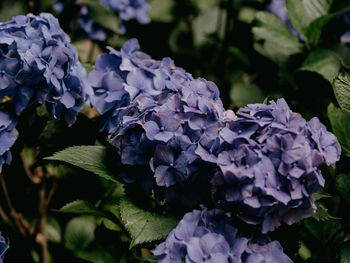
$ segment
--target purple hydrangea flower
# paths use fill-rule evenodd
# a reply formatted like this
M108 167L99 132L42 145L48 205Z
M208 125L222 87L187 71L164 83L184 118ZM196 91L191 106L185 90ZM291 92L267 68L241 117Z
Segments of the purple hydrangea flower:
M9 247L9 246L6 241L4 237L3 237L0 232L0 263L3 263L4 257L6 251Z
M147 2L147 0L102 0L102 4L103 4L108 8L113 11L118 11L120 19L120 29L123 34L126 30L125 25L124 26L125 21L135 20L139 23L142 24L146 24L150 22L150 19L148 15L149 10L149 6Z
M284 99L280 99L275 102L271 101L269 105L259 104L253 104L239 110L236 117L226 120L226 125L220 132L220 136L223 142L216 156L216 162L220 168L212 180L213 186L213 197L226 209L241 212L241 217L246 223L260 225L263 233L273 230L283 222L291 225L301 218L307 217L313 214L316 208L310 196L325 184L319 166L323 164L334 165L340 158L341 148L335 136L326 130L325 126L321 124L318 118L314 118L307 122L298 114L291 111Z
M15 105L16 113L19 115L26 107L40 105L45 103L49 112L54 118L59 119L62 115L70 126L75 122L78 111L83 105L86 99L86 73L84 68L80 65L77 53L75 49L70 43L69 37L62 31L56 18L47 13L41 13L38 17L31 14L24 16L16 16L11 21L0 23L0 66L1 70L0 77L0 100L5 96L12 96Z
M88 14L88 10L86 6L82 6L82 1L76 1L73 6L78 9L80 13L80 18L76 26L74 17L69 23L69 28L72 30L77 30L80 35L85 38L97 41L105 41L109 33L110 35L110 31L101 25L90 18ZM59 15L63 14L64 12L73 7L60 0L54 0L54 4L53 8L55 12Z
M167 237L166 241L157 246L153 252L158 258L158 262L164 263L177 262L181 262L192 263L196 262L229 263L252 263L260 262L283 263L292 262L290 258L282 252L283 250L278 241L269 242L265 242L261 244L253 242L253 239L240 231L233 225L231 220L218 210L208 210L204 207L202 211L196 210L186 214L176 227Z
M0 173L2 169L2 167L6 162L6 164L10 164L12 157L10 150L10 149L14 144L16 140L18 137L18 133L16 129L15 128L17 124L15 120L12 115L5 111L0 111Z
M92 103L103 116L102 128L108 132L112 141L119 149L123 164L132 165L139 165L150 167L154 173L156 184L168 188L178 185L185 187L188 183L204 179L211 177L205 169L215 165L207 162L205 158L211 158L211 154L201 159L197 152L210 151L215 151L218 144L217 139L221 125L220 120L223 116L223 108L218 89L214 84L203 79L195 79L181 68L176 67L171 59L165 58L160 61L154 60L148 55L139 51L138 41L134 39L125 43L120 52L110 49L110 53L100 55L97 60L95 69L89 74L89 79L93 92L90 96Z
M77 29L82 31L83 37L89 39L99 41L104 41L108 38L106 37L111 34L111 30L107 29L89 17L88 11L87 7L83 6L81 10L81 16L78 22ZM71 24L72 28L73 26L73 21Z
M149 10L149 6L146 0L102 0L101 3L110 10L114 12L116 10L119 14L120 22L119 29L122 34L126 33L125 21L135 20L141 24L146 24L150 22L150 19L148 15ZM76 1L75 5L80 11L80 18L78 22L77 28L80 33L86 38L93 40L102 41L106 40L107 36L111 34L111 31L95 21L89 17L88 10L86 6L82 6L84 1ZM58 14L62 14L65 10L72 7L59 0L54 0L54 9ZM70 24L70 27L73 28L75 23L73 18Z
M247 256L244 262L247 263L262 263L269 262L273 263L288 262L292 262L292 261L288 256L283 253L283 249L278 241L273 241L263 245L259 244L250 244L246 250Z
M88 77L94 93L90 95L92 103L103 116L102 128L108 132L111 140L118 148L123 164L150 167L154 173L155 181L154 186L166 188L165 200L173 198L173 189L192 189L194 193L197 186L213 177L213 197L225 209L242 212L242 218L245 222L261 226L263 233L273 230L283 222L291 224L301 218L309 216L316 210L311 195L325 183L318 167L323 163L333 165L340 157L340 147L335 137L315 118L307 122L298 114L291 111L285 101L281 99L268 105L262 104L255 104L239 110L237 116L231 111L224 112L217 87L213 83L200 79L195 79L182 69L176 67L169 58L158 61L139 51L137 40L127 41L120 52L110 49L110 54L103 54L97 59L96 68ZM200 201L199 197L191 200ZM220 171L214 172L216 166Z
M288 18L287 10L285 0L274 0L267 6L267 10L272 13L276 15L282 22L286 24L289 23L290 25L290 21Z

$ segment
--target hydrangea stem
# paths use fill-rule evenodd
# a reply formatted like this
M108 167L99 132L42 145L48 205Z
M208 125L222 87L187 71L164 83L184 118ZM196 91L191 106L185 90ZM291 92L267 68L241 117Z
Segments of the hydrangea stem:
M9 218L6 214L3 208L0 206L0 216L5 223L9 225L11 225L11 222Z
M230 101L226 99L229 98L230 83L228 77L228 61L229 63L228 56L228 51L230 40L231 33L236 16L235 11L233 8L233 0L228 0L226 3L227 6L226 11L225 31L224 38L222 45L221 52L219 53L218 60L219 58L218 64L223 66L223 69L221 71L221 78L220 78L222 82L221 89L222 94L221 97L224 105L228 106L230 102Z
M24 169L27 175L30 174L30 179L33 184L40 185L39 195L38 214L38 222L36 226L35 231L21 213L17 212L11 200L9 192L3 175L0 173L0 182L6 202L9 208L10 214L14 222L17 229L22 236L28 238L34 238L35 243L39 245L41 250L40 257L40 263L47 263L49 259L48 240L46 231L47 217L47 210L48 206L51 201L55 191L57 187L57 183L55 179L50 187L47 186L48 179L52 177L48 173L44 171L42 167L36 167L33 174L30 169L26 164L25 160L21 159L24 165ZM6 214L2 207L0 207L0 216L4 221L6 223L10 225L12 224L9 218Z
M79 21L80 20L82 11L85 6L85 5L84 1L81 6L80 6L75 19L69 35L72 40L73 38L73 37L78 27Z
M30 225L20 212L19 214L13 205L12 201L11 201L7 186L2 173L0 173L0 183L2 187L3 193L10 211L10 214L13 219L18 230L21 234L22 236L26 237L31 236L34 232L34 231Z
M35 237L35 241L40 245L41 249L40 259L40 263L47 263L49 259L48 240L46 229L47 219L47 209L56 189L57 185L55 179L50 189L47 183L50 176L42 167L36 167L35 172L36 176L41 177L41 186L38 194L39 196L39 202L38 206L39 220L36 229Z
M25 158L25 156L23 150L20 154L20 156L23 168L25 172L25 173L31 182L36 185L39 184L40 184L41 181L40 178L35 176L30 169Z
M35 238L35 240L41 247L40 263L47 263L48 261L49 254L48 247L48 242L46 230L46 219L47 221L46 212L47 208L46 193L46 179L44 176L41 183L41 187L39 191L39 203L38 207L39 215L39 221L37 227L37 232Z

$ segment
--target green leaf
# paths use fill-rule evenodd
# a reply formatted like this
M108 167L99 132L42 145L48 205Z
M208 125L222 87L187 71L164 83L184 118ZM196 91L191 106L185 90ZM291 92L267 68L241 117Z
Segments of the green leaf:
M102 146L74 146L65 149L56 153L52 157L43 158L46 160L51 160L62 161L79 167L100 176L105 179L112 181L116 183L120 183L113 175L108 166L108 158L109 153L107 148Z
M338 174L336 178L336 186L339 193L344 200L349 204L350 204L350 174Z
M337 55L337 54L330 50L322 49L320 50L315 50L310 53L307 57L302 65L299 69L299 71L309 71L317 73L324 77L327 80L331 83L332 83L334 79L337 75L339 71L340 65L340 61Z
M87 217L79 217L71 219L68 223L66 227L65 234L65 247L74 252L75 253L85 250L95 239L94 232L96 225L95 219L92 217Z
M341 256L340 263L350 263L350 242L347 242L342 248L341 252Z
M61 233L61 228L59 223L55 217L49 215L47 218L46 231L48 239L51 242L57 243L61 243L62 236Z
M300 34L304 36L306 43L315 43L318 39L321 31L324 25L330 21L334 16L329 15L328 12L332 4L333 0L286 0L286 5L288 13L288 17L294 27Z
M256 13L256 18L257 26L253 27L252 30L255 40L254 48L258 52L276 62L284 61L291 55L299 53L302 49L302 45L299 41L296 36L294 36L287 26L282 23L276 16L267 12L261 11Z
M193 20L193 31L194 41L197 45L201 44L207 40L209 35L216 33L219 38L224 38L225 28L226 12L222 9L219 6L218 0L208 0L204 1L200 0L195 1L199 11L199 13ZM208 21L212 21L209 24Z
M305 11L308 16L309 18L310 16L310 21L314 20L322 16L327 14L329 11L333 2L333 0L302 0ZM297 1L301 1L299 0L294 0Z
M94 263L114 263L116 262L110 252L109 252L104 248L100 245L94 243L92 246L85 250L79 251L76 253L76 257Z
M216 6L218 6L219 2L219 0L204 0L206 1L200 0L194 0L194 2L195 2L197 6L200 11L204 11Z
M86 2L86 6L88 10L89 15L89 19L90 18L111 31L119 34L119 27L118 18L115 13L111 11L101 3L98 1L91 0Z
M157 257L153 255L150 256L145 259L145 262L152 263L157 263L158 261Z
M107 218L111 220L111 221L115 221L118 220L114 215L95 206L89 202L84 200L77 200L67 204L60 209L58 210L53 210L55 211L63 213L67 213L81 215L86 215L100 217Z
M45 104L41 104L43 105L36 107L35 112L36 110L36 114L40 117L45 117L46 115L46 117L50 116L48 112ZM57 121L56 119L55 121Z
M194 43L198 45L202 43L207 39L208 35L218 31L222 33L223 31L223 27L218 29L218 25L222 25L225 23L220 23L220 21L218 21L220 11L221 13L222 11L217 7L213 7L211 8L206 10L200 13L200 15L195 18L193 22ZM209 24L208 21L212 21Z
M304 36L305 36L305 32L307 27L310 23L311 21L311 17L309 16L308 15L303 2L302 0L286 0L286 5L288 16L293 26L297 32Z
M312 193L312 197L315 202L317 208L316 213L312 217L318 221L336 220L341 219L339 218L334 216L330 214L329 214L328 210L322 203L318 202L316 201L318 201L325 198L331 198L332 196L324 191L325 190L321 189L319 191L313 194Z
M276 16L272 14L267 12L262 11L256 13L256 19L260 26L255 27L252 29L254 36L258 39L264 40L268 40L273 42L277 45L285 48L289 50L296 53L300 51L300 44L298 40L291 32L288 27L281 22Z
M112 205L119 204L120 198L124 196L125 194L125 190L124 185L116 183L111 184L110 181L109 181L102 179L101 180L101 184L105 187L105 191L106 191L101 201L101 205L107 205L111 204Z
M38 142L39 140L40 145L43 145L45 149L48 148L54 148L56 143L57 143L57 138L62 132L66 127L65 123L55 120L52 119L48 120L44 128L41 133Z
M300 242L300 247L298 253L300 256L304 261L308 259L309 258L311 258L312 254L312 253L308 247L302 242Z
M249 7L243 7L239 10L238 19L238 20L245 23L250 24L252 23L255 17L257 11L256 10L256 9Z
M274 42L267 40L263 41L265 42L255 42L254 45L254 50L255 50L262 55L277 64L281 66L285 64L288 60L291 55L295 52L291 53L285 49L277 46Z
M92 262L97 263L112 263L116 261L109 252L96 242L95 234L95 230L98 222L95 218L87 216L81 216L71 219L68 223L65 232L65 247L73 252L76 257L82 259Z
M350 55L349 48L346 43L338 43L330 48L330 50L331 50L337 54L341 59L341 63L345 65L350 65Z
M316 213L312 216L318 221L324 221L334 219L340 219L340 218L330 215L327 208L322 204L318 202L315 202L317 208Z
M170 22L174 19L172 14L172 10L174 5L174 1L170 0L154 0L150 1L150 10L149 15L151 20L154 21L159 22L163 22L165 23Z
M330 21L341 13L346 11L344 10L346 9L332 13L327 13L329 12L333 2L333 0L286 0L286 4L288 13L288 17L296 30L302 35L303 35L307 44L316 45L320 37L323 27Z
M313 45L317 45L318 42L320 38L323 27L334 18L339 14L331 13L333 14L328 14L324 16L318 18L311 22L307 28L305 33L309 42Z
M321 34L323 27L333 19L341 14L346 12L350 10L350 7L346 7L338 11L328 14L326 14L317 18L310 23L306 30L306 35L309 41L312 45L317 45L318 42L321 35Z
M40 256L37 250L33 249L30 251L33 262L32 260L31 262L39 263L40 261ZM54 263L54 260L51 253L50 252L49 250L47 263Z
M332 196L324 191L325 190L321 189L320 190L313 194L312 195L312 199L315 201L317 201L324 198L331 198Z
M345 155L350 156L350 115L346 114L340 109L336 107L332 104L331 103L328 107L328 116L330 120L332 128L332 129L338 140L341 146L342 146L343 152Z
M337 76L334 80L333 83L333 89L337 100L342 110L347 113L350 114L350 69L344 66L341 66L340 70Z
M309 218L304 220L304 224L305 226L316 239L322 243L323 243L341 226L340 220L332 220L334 219L323 221L318 221L311 217L312 218ZM337 238L341 238L340 234Z
M117 204L110 204L106 203L108 204L102 204L101 207L104 211L108 211L109 212L115 216L116 219L117 217L119 221L121 221L120 217L120 213L119 202L117 206ZM111 230L118 231L122 230L121 225L114 222L106 218L103 218L102 221L105 227Z
M172 229L176 227L178 220L177 218L165 215L155 214L149 211L146 211L138 207L133 203L127 199L123 198L120 203L120 208L121 216L126 228L129 232L132 238L132 241L130 245L130 248L138 244L149 242L162 239L166 237Z

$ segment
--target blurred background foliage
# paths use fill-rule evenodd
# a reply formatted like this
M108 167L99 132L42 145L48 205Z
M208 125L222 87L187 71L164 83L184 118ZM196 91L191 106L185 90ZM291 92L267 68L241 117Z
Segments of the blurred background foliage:
M285 97L293 111L300 112L307 120L316 115L335 132L343 148L344 154L337 168L325 168L323 173L326 179L326 187L314 196L319 209L315 216L292 226L283 226L273 233L272 237L280 241L286 253L296 262L350 262L350 139L350 117L335 105L344 94L335 96L332 85L342 65L350 65L349 44L340 42L340 35L350 28L343 28L341 13L347 11L350 4L349 0L320 0L286 1L289 18L299 35L295 34L275 16L267 11L269 0L149 0L151 23L146 25L128 22L126 35L118 34L118 15L102 10L98 1L84 0L92 8L90 14L97 23L106 26L110 32L106 41L92 41L72 30L71 21L77 20L77 10L72 1L65 1L72 6L68 11L57 15L64 30L70 35L82 62L88 71L92 70L95 58L109 46L118 50L127 39L137 37L143 50L157 60L169 56L175 60L176 65L182 67L197 77L202 77L217 83L226 108L236 109L250 103L255 103ZM83 110L74 126L68 129L63 122L51 120L39 107L35 113L27 112L20 117L18 130L23 136L17 141L13 150L14 159L12 165L4 169L4 173L14 175L6 177L8 188L14 206L34 227L38 212L38 187L29 180L25 173L28 168L33 171L41 166L50 176L46 183L50 189L56 189L48 208L46 229L49 240L50 262L92 262L96 263L156 261L150 255L154 242L135 246L129 251L130 234L106 218L76 210L70 207L78 216L54 211L75 200L85 200L99 207L108 207L115 217L120 217L120 207L116 206L124 191L120 184L112 184L88 171L71 166L52 164L41 159L69 146L98 144L108 145L104 135L98 132L98 118L93 118L96 114L90 110ZM0 220L0 228L5 236L11 236L11 247L7 253L5 262L40 262L39 250L36 243L22 237L16 228ZM52 0L1 0L0 5L0 21L5 21L18 14L49 12L55 13ZM0 191L0 203L6 208L4 197ZM24 160L18 154L24 146ZM144 202L141 195L135 202ZM127 191L138 191L130 187Z

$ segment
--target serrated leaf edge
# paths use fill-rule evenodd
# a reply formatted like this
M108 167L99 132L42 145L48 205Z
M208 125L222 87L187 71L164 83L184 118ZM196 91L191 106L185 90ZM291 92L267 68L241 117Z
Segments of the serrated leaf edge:
M143 227L135 239L133 236L133 235L128 227L129 225L130 227L130 223L127 222L127 220L125 220L123 214L124 208L123 203L130 202L132 202L125 198L121 198L121 200L119 204L120 208L120 212L121 218L128 233L129 233L132 240L130 244L129 249L133 248L136 245L141 244L148 243L165 239L168 235L162 234L161 233L159 237L150 239L146 238L145 239L143 242L135 243L135 241L139 236L139 235L142 231L146 225L146 223Z

